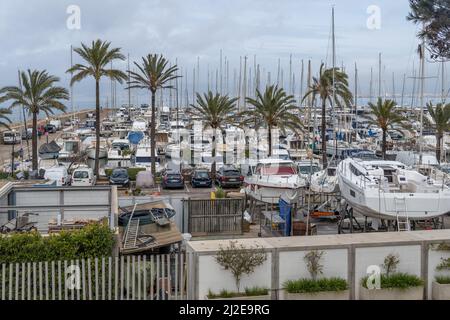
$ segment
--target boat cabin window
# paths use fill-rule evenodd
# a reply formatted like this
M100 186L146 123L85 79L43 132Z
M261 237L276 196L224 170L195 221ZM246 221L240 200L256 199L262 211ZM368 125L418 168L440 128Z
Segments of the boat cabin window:
M387 179L388 183L393 183L393 176L396 171L395 169L383 169L384 175Z
M359 176L363 174L355 167L351 164L350 165L350 170L354 175Z
M317 165L301 165L303 166L299 166L299 172L302 174L313 174L321 170L320 169Z
M335 176L336 174L336 168L328 168L327 171L327 175L330 176Z
M258 175L285 175L294 174L298 173L294 165L290 163L282 163L278 164L259 164L256 168L256 172L254 172Z

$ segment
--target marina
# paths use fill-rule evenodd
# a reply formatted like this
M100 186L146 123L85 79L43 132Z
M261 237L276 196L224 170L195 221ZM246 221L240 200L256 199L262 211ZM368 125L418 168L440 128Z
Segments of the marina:
M329 44L310 44L308 54L293 45L275 44L277 55L263 46L251 54L255 44L242 43L243 56L226 43L212 54L194 50L176 54L142 53L140 48L118 48L115 41L97 39L69 44L59 71L25 69L0 86L0 300L433 300L450 300L450 128L448 61L450 54L419 32L440 27L425 19L417 2L440 2L433 10L450 10L448 5L435 0L404 0L410 4L406 23L417 27L418 36L405 27L414 39L409 55L400 45L401 59L384 46L369 57L348 56L354 45L344 41L349 36L343 8L331 5L321 14L320 41ZM72 269L76 272L77 289L60 278ZM393 62L406 59L402 78L394 75L400 68ZM374 49L360 42L357 53ZM408 12L395 10L403 18Z

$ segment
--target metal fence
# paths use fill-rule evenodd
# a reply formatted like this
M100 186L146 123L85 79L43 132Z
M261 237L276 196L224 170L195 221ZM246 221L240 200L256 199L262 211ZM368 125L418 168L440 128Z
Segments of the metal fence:
M146 256L129 256L80 259L68 261L33 262L21 263L9 263L0 265L0 300L178 300L187 299L188 285L187 279L188 273L186 260L189 254L176 253Z

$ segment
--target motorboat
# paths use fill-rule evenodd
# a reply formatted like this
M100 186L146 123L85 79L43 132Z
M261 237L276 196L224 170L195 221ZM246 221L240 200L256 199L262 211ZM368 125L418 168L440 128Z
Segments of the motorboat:
M367 161L354 158L347 158L339 163L337 170L339 185L342 196L353 209L353 211L365 216L381 219L403 221L430 219L443 215L450 212L450 190L447 186L421 174L398 161L378 160L371 160Z
M111 143L111 145L108 151L108 160L130 160L131 156L130 148L130 144L128 140L126 139L114 139Z
M290 160L284 160L276 158L268 158L259 160L251 176L245 177L244 182L245 187L244 189L246 194L260 201L275 204L279 202L280 197L287 199L294 199L299 195L300 189L306 187L306 180L298 174L298 169L295 163Z
M67 160L75 158L79 153L80 151L80 144L81 142L79 136L74 133L66 132L62 134L62 136L55 142L62 148L59 152L58 158L62 160Z
M322 193L335 193L339 191L339 187L337 173L337 166L336 162L331 162L328 167L323 170L313 173L311 177L310 187L313 192Z

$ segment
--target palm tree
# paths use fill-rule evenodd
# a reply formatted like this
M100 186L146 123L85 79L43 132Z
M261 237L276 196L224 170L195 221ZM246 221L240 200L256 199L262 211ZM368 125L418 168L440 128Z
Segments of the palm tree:
M408 130L411 129L407 118L400 114L398 110L397 111L395 107L397 102L388 99L384 101L379 97L376 104L369 102L368 105L369 106L371 115L366 117L369 123L370 124L378 126L382 131L382 156L385 160L387 147L386 143L387 133L388 129L397 130L401 128Z
M11 114L11 110L10 109L0 108L0 127L3 127L9 130L10 130L9 124L13 123L12 122L8 116ZM0 98L0 102L2 102L2 98Z
M450 131L450 103L445 105L441 103L437 104L434 110L431 102L427 105L428 111L434 123L436 132L435 131L436 137L436 157L439 162L441 161L441 148L443 136L445 131Z
M10 108L22 106L32 115L32 166L33 170L38 170L38 158L37 151L38 147L37 138L37 123L38 115L42 112L48 116L54 113L54 110L61 111L65 111L65 105L59 100L68 100L69 96L68 92L65 88L54 85L59 82L59 78L48 74L46 70L40 71L35 70L33 71L29 70L20 72L20 76L23 88L15 86L5 87L0 90L0 94L5 94L0 98L0 102L11 100L12 102Z
M80 48L75 48L74 50L86 63L85 65L81 64L76 64L65 72L74 74L71 81L71 85L84 79L90 76L95 79L96 91L96 139L95 162L94 172L98 176L99 172L99 161L100 139L100 81L102 77L106 77L121 83L128 78L125 73L119 70L110 68L109 67L114 60L125 60L125 56L120 53L120 48L110 48L110 42L100 40L92 41L92 43L90 47L82 43Z
M323 166L327 167L326 136L326 104L328 100L331 105L333 100L333 92L335 97L335 103L339 108L342 104L349 106L353 98L348 86L348 77L346 73L337 68L333 68L325 69L325 65L322 63L320 68L319 77L313 77L313 83L305 94L302 100L303 102L310 94L315 99L318 95L322 102L321 133Z
M248 118L243 123L255 123L259 126L263 125L267 127L268 132L267 135L269 156L272 156L272 129L279 128L283 133L287 127L297 133L303 130L303 126L300 121L299 117L293 113L299 109L295 104L295 100L293 95L287 95L283 88L279 88L275 85L267 86L263 95L259 90L256 90L256 99L247 97L246 101L256 108L253 110L244 111L239 115Z
M426 42L432 58L436 59L440 58L444 60L450 59L450 10L450 2L447 0L409 0L411 12L407 15L407 20L411 21L416 24L419 24L423 26L421 30L418 34L418 37L425 40Z
M236 102L239 98L230 98L226 95L221 95L217 93L215 95L210 91L202 97L198 92L196 96L197 105L191 104L192 109L190 113L192 115L198 120L202 121L204 125L204 129L209 128L213 129L213 135L212 154L213 162L211 166L211 173L213 180L216 175L216 136L217 130L224 131L226 125L234 122L236 107ZM224 143L225 146L225 135L223 135Z
M129 88L148 89L151 93L151 104L152 110L150 134L151 150L151 171L154 176L156 169L155 141L156 133L156 108L155 104L156 100L156 93L158 89L173 89L171 81L179 77L177 74L178 68L176 65L168 66L169 61L162 56L164 55L150 54L145 57L142 57L142 65L134 61L134 65L138 68L139 72L136 72L129 70L131 80L129 82Z

